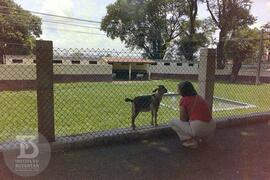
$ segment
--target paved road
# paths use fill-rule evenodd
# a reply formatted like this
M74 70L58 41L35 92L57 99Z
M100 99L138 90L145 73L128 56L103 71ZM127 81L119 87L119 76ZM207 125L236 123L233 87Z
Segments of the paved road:
M202 146L198 149L194 150L186 149L181 146L176 136L162 137L134 142L127 143L68 152L58 152L53 154L49 167L40 175L32 179L106 179L128 180L137 179L165 179L193 179L198 180L211 179L215 180L254 179L265 180L270 179L270 126L266 124L258 124L246 127L238 127L227 129L217 130L215 137L211 139L209 144ZM0 179L20 179L12 175L4 166L2 161L0 168Z

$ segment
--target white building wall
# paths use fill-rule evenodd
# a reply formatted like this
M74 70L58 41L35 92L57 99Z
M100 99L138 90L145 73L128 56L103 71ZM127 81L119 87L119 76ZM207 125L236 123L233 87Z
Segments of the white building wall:
M14 64L18 64L31 65L35 64L36 57L34 56L36 55L5 55L4 58L4 64L10 65ZM89 65L89 60L87 59L66 59L62 58L64 59L54 59L54 65L55 64L71 65L73 64L72 61L79 61L79 64L84 65ZM22 63L16 63L12 61L15 60L22 60ZM61 61L61 63L55 63L57 61Z
M189 66L189 63L182 63L182 66L177 66L177 63L170 63L170 65L164 65L164 62L157 62L157 65L150 65L149 72L150 70L150 73L167 74L198 74L198 64L196 63L193 64L193 66Z
M104 74L109 75L107 74L112 74L112 65L106 64L103 65L99 64L84 65L80 64L75 64L71 65L67 64L54 64L54 74L72 74L76 75L81 74ZM34 64L26 65L28 64L2 64L0 67L0 80L29 80L36 79L36 65ZM176 63L172 63L168 66L166 66L162 63L157 63L157 65L150 65L149 70L150 73L163 74L189 74L191 75L198 74L198 64L193 64L195 65L190 67L188 63L182 63L182 66L177 66ZM239 73L239 75L248 76L256 76L256 68L250 69L242 68ZM232 70L230 65L222 70L216 70L216 75L230 75ZM262 67L261 76L270 77L270 69L263 69Z
M13 64L23 64L27 65L34 64L35 56L33 55L4 55L4 64L10 65ZM22 60L22 63L14 63L13 60Z
M90 74L100 75L105 74L103 75L108 75L112 74L112 66L110 65L55 65L53 66L54 70L54 74L59 74L78 75L87 74L92 75ZM0 80L35 80L36 78L36 65L0 65Z
M170 63L170 65L169 66L165 66L164 63L162 63L158 62L157 65L150 65L149 71L151 72L149 73L166 74L187 74L191 75L198 74L199 68L200 68L198 64L199 63L195 63L193 66L189 66L189 63L182 63L182 66L177 66L177 63ZM257 67L253 65L252 68L249 66L243 65L239 72L239 75L246 76L256 76L257 72ZM232 71L232 65L228 65L224 68L226 69L216 69L216 75L230 75ZM269 76L270 78L270 68L266 68L270 66L266 64L263 64L261 70L261 76Z

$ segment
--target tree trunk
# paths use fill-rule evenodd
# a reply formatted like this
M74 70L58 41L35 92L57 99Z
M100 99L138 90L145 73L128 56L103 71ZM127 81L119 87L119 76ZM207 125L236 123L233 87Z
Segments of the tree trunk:
M169 44L169 41L168 43L166 42L162 44L161 49L161 59L163 59L167 50L167 44Z
M225 44L226 32L225 34L224 30L221 30L219 34L219 41L217 47L217 69L224 69L225 67L225 61L224 48Z
M194 39L193 38L196 33L196 26L195 28L197 14L198 10L198 7L197 0L190 0L190 6L189 13L190 23L189 30L189 34L190 44L188 49L187 47L187 55L186 59L189 61L193 61L194 59L194 55L195 51L193 50L195 49L193 45L197 43L194 43Z
M3 55L4 57L3 48L0 47L0 64L4 64L4 58Z
M162 47L161 40L157 40L157 47L158 55L158 59L163 59L163 54Z
M233 59L233 64L231 76L231 82L235 82L237 78L237 77L242 65L242 60L240 60L237 58L238 59Z

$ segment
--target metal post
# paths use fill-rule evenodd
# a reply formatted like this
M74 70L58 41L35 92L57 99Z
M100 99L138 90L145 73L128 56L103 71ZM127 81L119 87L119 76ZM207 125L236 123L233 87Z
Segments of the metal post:
M129 80L131 80L131 74L132 68L131 70L132 67L130 62L129 64Z
M151 80L151 68L150 70L151 64L148 64L148 80Z
M215 72L216 66L215 68L216 62L216 50L214 49L201 49L200 54L199 73L199 78L198 76L199 82L199 94L208 102L210 110L212 111L213 102L214 88L215 76Z
M263 47L264 49L263 44L263 34L264 32L262 28L261 33L260 44L260 48L258 60L257 72L256 77L256 85L260 84L260 77L261 65L263 53Z
M56 141L55 140L54 117L54 106L53 83L53 45L52 41L36 41L36 58L37 80L37 98L38 120L38 132L42 135L50 142Z

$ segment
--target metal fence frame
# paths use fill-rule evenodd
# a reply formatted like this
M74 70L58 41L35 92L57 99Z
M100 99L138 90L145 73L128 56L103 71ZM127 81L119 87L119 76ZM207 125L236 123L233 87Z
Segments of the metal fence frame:
M51 142L85 142L83 141L93 142L99 139L109 139L113 137L126 136L135 136L144 132L159 131L167 126L168 121L172 113L176 116L176 110L168 109L164 106L160 115L164 118L159 127L148 125L148 115L143 117L140 126L134 131L129 126L129 120L125 119L130 115L129 106L124 104L124 96L129 95L142 95L142 93L151 93L153 86L160 82L167 84L173 91L178 80L195 80L199 94L207 100L211 109L213 104L214 86L215 80L225 80L225 85L230 77L229 73L230 69L220 70L215 70L216 58L216 49L201 49L199 59L192 68L188 66L192 63L182 65L186 62L154 60L160 65L156 66L150 66L151 70L149 76L150 80L138 80L138 84L129 86L130 85L120 84L126 82L114 81L113 78L112 66L108 64L96 64L92 65L91 57L99 56L101 57L109 53L115 57L126 57L131 59L137 56L142 57L141 52L134 52L130 54L128 52L112 50L74 49L63 49L53 48L53 41L37 41L36 53L29 58L36 58L29 60L35 64L21 65L23 64L11 64L1 65L0 69L5 72L0 76L1 81L0 88L3 93L2 101L6 98L16 103L19 94L25 94L24 90L31 95L32 102L27 106L25 99L18 99L19 107L30 107L29 109L24 108L27 113L34 109L35 113L27 114L16 108L14 114L6 113L5 116L10 115L10 120L18 124L18 131L29 128L44 136ZM63 97L65 98L77 101L77 104L83 104L85 95L90 90L96 89L105 94L111 92L101 89L107 87L120 91L110 95L98 96L102 102L104 108L98 108L96 110L84 109L73 109ZM65 58L75 52L84 52L80 55L74 57L76 61L85 59L90 60L82 64L60 64L55 63L55 58ZM126 106L123 111L119 110L121 116L118 120L117 109L113 104L107 106L107 102L109 98L117 99L116 105ZM4 140L8 143L9 139L14 140L14 135L13 130L17 131L8 126L10 129L5 130L2 134ZM255 82L255 76L247 77L240 75L239 80L243 79L245 83ZM103 122L108 115L119 122L103 124ZM135 92L125 94L123 90L125 88ZM261 77L261 81L266 81L268 77ZM220 113L226 116L232 113L228 112ZM98 113L103 113L103 109L107 114L96 115ZM89 98L86 103L92 102L92 98ZM74 95L69 93L74 93L71 89L77 90ZM163 63L172 63L169 67ZM31 120L30 124L23 120ZM177 63L181 64L181 67L177 67ZM134 82L127 80L127 84ZM142 91L137 87L144 87ZM163 66L165 70L159 71ZM82 122L90 124L77 124ZM92 92L89 96L95 96ZM222 89L219 94L223 95ZM35 119L33 123L30 118ZM79 114L74 116L72 113ZM120 92L125 95L119 95ZM253 112L253 110L244 112ZM11 95L11 99L7 96ZM262 109L268 108L264 106ZM215 111L215 115L219 113ZM11 138L7 137L11 134ZM253 89L256 93L256 88ZM85 113L86 115L79 115ZM35 106L33 100L37 106ZM94 123L92 121L96 119Z
M54 142L55 140L54 112L54 104L53 75L53 46L51 41L37 41L37 53L36 57L37 65L37 95L38 117L38 132L44 136L50 142ZM209 104L212 110L214 88L215 74L215 65L216 53L215 49L202 49L200 53L200 57L199 86L200 86L199 93ZM126 132L128 133L133 132L128 130ZM112 132L107 134L113 134Z

